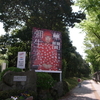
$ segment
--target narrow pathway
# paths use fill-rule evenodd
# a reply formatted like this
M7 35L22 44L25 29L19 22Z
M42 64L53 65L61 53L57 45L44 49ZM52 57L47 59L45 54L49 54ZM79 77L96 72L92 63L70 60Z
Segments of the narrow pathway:
M63 99L58 99L61 100L100 100L100 83L97 83L92 80L86 80L82 82L82 86L80 89L77 85L73 90L70 91L70 95L62 98Z

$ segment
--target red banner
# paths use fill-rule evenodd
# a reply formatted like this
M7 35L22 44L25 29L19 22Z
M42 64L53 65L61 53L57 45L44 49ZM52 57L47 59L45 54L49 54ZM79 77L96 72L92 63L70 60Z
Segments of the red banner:
M49 30L45 29L41 29L33 28L32 44L31 45L31 69L39 70L50 71L61 71L61 33L57 31Z

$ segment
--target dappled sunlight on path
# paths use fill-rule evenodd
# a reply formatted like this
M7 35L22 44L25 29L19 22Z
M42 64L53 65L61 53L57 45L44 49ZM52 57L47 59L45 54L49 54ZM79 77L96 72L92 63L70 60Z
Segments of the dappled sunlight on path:
M61 99L58 100L100 100L100 84L95 83L93 80L86 80L82 82L82 86L80 89L77 85L73 90L70 91L69 96L64 97Z

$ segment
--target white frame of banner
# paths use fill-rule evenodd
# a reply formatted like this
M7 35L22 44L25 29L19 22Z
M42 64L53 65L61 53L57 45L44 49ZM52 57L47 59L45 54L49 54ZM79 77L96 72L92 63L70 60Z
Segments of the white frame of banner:
M54 73L59 73L60 75L60 81L62 81L62 71L52 71L40 70L35 70L35 72L41 72Z

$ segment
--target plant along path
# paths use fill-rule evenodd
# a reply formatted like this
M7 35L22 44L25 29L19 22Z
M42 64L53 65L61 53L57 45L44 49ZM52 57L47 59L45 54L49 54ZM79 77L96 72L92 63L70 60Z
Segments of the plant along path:
M70 91L70 95L62 98L58 100L100 100L100 83L96 83L95 81L91 80L86 80L82 82L82 86L80 89L77 85L73 90Z

